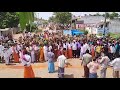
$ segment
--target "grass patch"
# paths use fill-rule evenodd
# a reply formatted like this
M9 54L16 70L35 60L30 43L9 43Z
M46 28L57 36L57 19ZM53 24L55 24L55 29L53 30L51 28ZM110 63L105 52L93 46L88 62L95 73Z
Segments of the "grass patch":
M115 38L119 38L120 37L120 33L110 33L110 37Z

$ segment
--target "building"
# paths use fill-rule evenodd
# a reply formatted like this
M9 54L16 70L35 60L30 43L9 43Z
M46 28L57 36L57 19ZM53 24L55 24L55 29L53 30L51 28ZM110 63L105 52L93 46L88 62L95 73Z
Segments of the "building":
M113 19L115 20L111 20L109 26L109 32L114 33L120 33L120 19Z
M86 30L90 33L88 34L103 34L104 32L104 26L103 28L104 24L103 26L105 18L102 16L82 16L82 18L81 16L79 20L77 19L76 18L74 22L75 24L75 28L77 29L81 29ZM105 33L107 34L109 30L108 25L109 27L109 21L107 18L107 24L105 30L106 32Z

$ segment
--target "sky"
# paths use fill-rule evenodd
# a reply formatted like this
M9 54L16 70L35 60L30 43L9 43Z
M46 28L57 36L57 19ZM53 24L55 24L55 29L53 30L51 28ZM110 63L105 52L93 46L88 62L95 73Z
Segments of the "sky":
M51 17L53 13L54 12L36 12L36 16L39 18L43 17L41 18L48 20L50 16ZM97 12L70 12L74 15L77 16L82 15L83 16L85 14L92 14L99 13ZM101 14L104 14L106 12L99 12ZM118 12L119 13L120 15L120 12Z

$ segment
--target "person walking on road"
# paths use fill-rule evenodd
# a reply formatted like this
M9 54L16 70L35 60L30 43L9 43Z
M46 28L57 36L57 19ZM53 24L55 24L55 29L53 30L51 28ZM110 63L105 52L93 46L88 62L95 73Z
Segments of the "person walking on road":
M92 59L94 60L87 65L87 66L89 69L89 78L97 78L97 70L99 69L99 65L96 61L96 57L95 59Z
M83 55L81 66L83 63L84 71L84 76L82 77L89 78L89 67L88 69L87 64L91 62L92 61L92 57L89 53L89 50L86 50L86 54Z
M113 67L113 77L115 78L119 78L120 68L120 55L118 55L111 63L110 61L110 65L114 66Z
M48 52L47 56L48 54L48 69L49 73L53 73L55 71L54 62L55 56L52 49Z
M60 78L64 78L64 73L65 65L68 65L67 59L64 54L66 53L64 52L62 52L60 56L57 58L58 64L58 77Z
M104 55L99 62L101 66L100 77L101 78L106 78L106 74L107 68L109 64L110 60L108 56L107 56L105 52Z

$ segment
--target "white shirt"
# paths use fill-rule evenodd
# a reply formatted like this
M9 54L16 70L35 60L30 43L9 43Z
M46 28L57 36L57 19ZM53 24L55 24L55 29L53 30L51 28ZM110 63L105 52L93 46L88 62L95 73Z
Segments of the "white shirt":
M42 48L44 49L44 53L47 53L48 52L48 48L49 47L45 46Z
M52 50L52 46L49 46L48 50L49 49L50 52Z
M68 43L68 50L69 48L70 50L72 45Z
M110 45L110 49L111 53L115 53L115 47L111 46Z
M103 59L100 60L101 67L103 68L107 68L108 65L110 60L108 57L109 56L105 56L101 58Z
M24 59L21 60L21 62L24 65L30 66L31 65L31 58L30 55L28 55L26 54L26 55L24 55L25 59L28 60L26 61ZM28 61L28 62L27 61Z
M64 68L65 67L65 63L67 63L67 59L66 61L67 58L63 55L60 55L57 59L58 63L58 67L60 67Z
M85 53L85 50L83 46L81 46L81 51L80 49L81 53Z
M85 50L85 53L87 49L88 49L90 53L90 47L86 42L83 46Z
M72 50L77 50L77 46L76 43L72 43Z
M99 68L99 64L95 62L91 62L86 66L89 68L89 72L92 73L97 73L97 71Z
M9 57L12 53L12 48L9 48L8 51L8 55Z
M111 62L109 63L112 65L114 70L119 71L120 71L120 58L117 58L115 59Z
M4 50L4 59L7 60L5 59L9 57L8 52L8 50Z
M66 48L67 50L67 44L63 43L63 48Z

